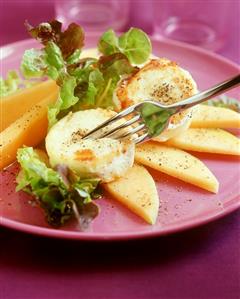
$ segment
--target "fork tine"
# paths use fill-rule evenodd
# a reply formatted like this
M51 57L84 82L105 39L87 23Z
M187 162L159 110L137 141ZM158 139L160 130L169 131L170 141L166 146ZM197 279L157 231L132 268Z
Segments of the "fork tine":
M138 106L138 104L135 104L123 110L116 115L104 122L100 125L96 127L96 128L92 130L84 136L83 137L82 139L85 139L89 137L100 130L116 121L130 114L134 111L136 106Z
M143 128L147 128L145 126L145 124L140 124L140 125L134 128L126 133L120 135L115 138L120 139L121 139L138 132L142 130Z
M117 133L119 130L127 127L133 124L138 121L141 117L141 115L139 114L135 116L134 117L127 121L123 124L118 126L107 132L98 136L98 138L102 138L112 135L113 133Z
M149 133L146 133L132 140L135 144L137 144L146 140L150 137L148 134Z

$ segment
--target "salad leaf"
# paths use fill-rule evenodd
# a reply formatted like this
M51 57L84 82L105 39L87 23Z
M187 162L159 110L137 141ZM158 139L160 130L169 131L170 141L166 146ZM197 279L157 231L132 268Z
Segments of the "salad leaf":
M121 106L121 103L116 101L113 97L114 90L115 90L119 81L123 75L128 75L137 71L138 69L130 64L129 60L124 54L120 53L116 53L108 56L101 56L98 61L97 66L102 74L104 81L104 88L97 94L96 103L97 107L110 108L116 110L120 110Z
M161 134L163 130L167 127L170 118L176 110L172 109L174 110L168 109L166 110L160 107L156 107L156 106L150 103L144 103L142 107L140 112L143 119L148 129L148 132L151 137L155 137Z
M50 41L52 41L56 43L59 41L62 25L61 22L60 22L56 20L52 20L54 21L41 23L38 26L34 27L27 22L29 21L25 21L25 26L27 30L31 35L31 36L39 41L43 44L45 45Z
M119 37L119 44L120 48L123 52L129 59L132 63L138 64L142 64L143 63L148 59L150 54L152 50L151 43L149 38L142 30L135 28L131 28L129 31L123 34Z
M130 74L137 71L139 69L138 68L131 65L129 60L126 55L125 55L121 53L117 53L107 56L102 56L99 58L97 66L104 76L109 78L117 75L118 76L129 74Z
M31 86L38 82L35 81L25 80L24 81L18 73L17 71L12 70L7 73L6 79L5 79L2 77L0 77L0 98L2 98L12 94L13 93L17 91Z
M18 90L19 86L19 84L21 80L18 74L14 71L10 71L9 73L8 71L7 78L4 80L1 76L0 79L0 98L1 98L10 94Z
M16 191L22 190L30 194L35 196L45 211L48 222L52 225L57 226L61 225L74 216L78 218L80 224L82 223L85 229L86 227L86 223L89 224L91 220L97 216L98 212L98 207L92 202L92 198L97 198L96 188L98 187L99 181L98 179L82 179L70 170L64 165L58 165L55 169L49 168L36 152L30 147L26 147L18 150L17 159L21 166L21 170L17 178L17 186Z
M225 95L221 95L218 99L210 100L207 101L203 103L205 105L218 107L227 108L237 112L240 113L240 102L237 100L233 98L229 97Z
M55 104L49 105L48 110L48 115L49 127L53 126L57 121L58 121L57 116L61 110L65 110L65 113L61 115L63 116L67 115L68 109L78 102L79 98L74 95L74 91L76 86L76 80L74 77L64 74L60 73L58 79L58 83L61 87L60 91L59 96ZM60 83L59 81L63 81Z
M47 67L47 65L45 61L44 54L41 50L37 49L28 49L30 50L26 50L23 56L21 64L21 70L25 78L40 77L44 76L44 73Z
M60 33L60 38L58 43L63 55L64 59L71 57L76 51L78 51L83 48L84 44L84 32L82 28L78 25L72 22L64 32Z
M53 67L58 71L62 70L64 67L64 60L60 49L55 43L50 41L51 42L48 42L45 48L45 56L46 64L51 66L52 67Z
M81 49L77 49L76 51L75 49L75 52L67 58L67 64L70 65L74 64L79 62L80 58L81 51L79 50Z
M62 85L60 92L60 97L62 101L61 105L61 109L67 109L73 105L78 101L78 97L74 96L74 90L76 86L76 80L74 77L70 76L64 76L63 81L61 85Z
M71 23L66 30L62 32L62 23L56 20L46 23L41 23L35 27L31 26L26 20L25 25L28 31L35 39L39 40L42 44L46 46L50 42L52 42L58 46L61 50L63 58L66 59L68 58L84 46L84 33L81 27L75 23Z
M89 226L89 225L94 218L98 215L99 211L98 206L92 202L89 203L81 206L80 211L81 218L80 216L79 219L79 223L82 230L86 230Z
M107 31L101 36L98 44L98 48L101 53L105 55L110 55L116 53L121 53L126 55L131 63L136 64L141 64L147 61L152 50L151 42L146 33L139 29L135 28L130 28L127 32L123 34L118 38L114 31L112 29Z
M56 20L48 23L42 23L35 27L27 23L26 26L30 34L43 44L42 50L36 49L32 49L25 52L23 59L21 68L23 73L26 77L32 77L47 76L56 81L60 88L59 97L56 103L50 106L48 112L49 125L50 127L70 111L100 107L119 111L121 107L120 102L113 94L121 77L133 73L138 69L131 64L142 63L148 58L151 50L151 44L147 36L143 31L133 28L118 38L113 30L109 30L103 34L99 42L99 49L104 55L98 59L90 58L81 59L81 51L84 44L84 34L82 28L74 23L70 24L66 30L62 32L62 24Z
M120 110L120 103L115 101L113 98L113 94L116 87L122 75L127 75L136 71L138 69L132 66L127 58L124 54L120 53L116 53L108 56L102 56L97 60L91 60L89 59L81 61L81 63L78 68L75 68L72 73L77 79L77 85L75 89L75 94L79 99L77 105L72 109L75 110L98 107L106 108L110 108L116 110Z
M110 55L121 51L119 49L118 38L115 33L112 29L109 29L109 30L102 34L98 44L98 50L105 55Z
M52 126L57 120L57 115L63 110L65 110L72 106L74 106L79 99L74 95L74 91L77 84L75 77L68 73L68 66L78 63L80 59L81 47L83 46L84 34L80 26L74 23L70 24L65 31L61 32L62 24L56 20L48 23L42 23L33 28L30 24L26 23L26 26L30 34L44 45L44 49L32 49L25 52L21 66L22 71L25 77L37 77L46 75L55 81L60 87L60 92L58 100L55 104L50 106L48 113L49 125Z

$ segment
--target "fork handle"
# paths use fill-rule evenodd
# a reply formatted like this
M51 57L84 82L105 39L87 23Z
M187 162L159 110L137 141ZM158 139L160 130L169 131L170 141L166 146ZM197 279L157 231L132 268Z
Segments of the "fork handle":
M194 106L207 100L226 91L235 87L240 84L240 75L237 75L223 82L216 85L211 88L197 94L185 100L175 104L167 106L169 107L167 108L179 108L178 111L180 110L184 110Z

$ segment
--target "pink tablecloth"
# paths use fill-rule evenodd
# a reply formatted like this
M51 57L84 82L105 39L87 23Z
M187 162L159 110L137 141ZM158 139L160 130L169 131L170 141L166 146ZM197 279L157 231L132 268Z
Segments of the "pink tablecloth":
M240 292L240 225L239 218L239 211L208 225L183 233L158 239L133 242L98 244L45 239L0 228L0 299L45 299L60 298L71 299L83 298L144 299L153 298L174 299L238 299ZM53 6L50 1L37 2L33 1L4 1L4 5L0 6L0 42L3 44L27 37L22 25L24 18L36 23L50 18L54 16ZM233 18L229 25L229 43L219 52L233 61L239 61L240 50L239 39L239 13L237 9L237 1L233 1ZM138 1L138 6L132 11L130 25L139 26L151 33L151 21L149 4L145 1Z

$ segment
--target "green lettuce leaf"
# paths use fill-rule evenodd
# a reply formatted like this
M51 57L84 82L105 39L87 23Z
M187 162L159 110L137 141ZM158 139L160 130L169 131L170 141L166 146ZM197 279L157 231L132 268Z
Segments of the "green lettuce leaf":
M218 99L209 100L203 103L205 105L218 107L227 108L237 112L240 113L240 102L237 100L233 98L229 97L225 95L221 95Z
M4 97L12 93L13 93L19 89L19 82L20 84L21 80L17 72L13 71L9 71L7 75L5 81L1 76L0 79L0 98Z
M48 42L45 48L45 56L46 64L51 66L52 67L53 67L58 71L62 70L64 67L64 61L61 50L55 43L50 41L51 42Z
M79 102L72 109L73 111L82 109L86 109L99 107L112 109L115 110L120 110L120 103L113 98L113 94L116 87L122 75L127 75L135 72L138 68L131 65L128 59L124 54L120 53L116 53L108 56L102 56L97 60L88 59L81 61L78 67L71 69L70 67L69 71L77 80L77 85L75 89L75 96L79 97Z
M49 223L54 226L59 226L64 224L68 220L76 216L81 224L81 221L86 227L86 222L88 223L98 215L98 207L92 202L92 198L97 198L98 194L96 192L99 183L99 179L80 179L80 177L71 171L64 165L59 165L54 169L48 167L45 163L31 147L26 147L18 150L17 155L17 159L21 166L21 170L17 178L17 186L16 191L22 190L36 197L41 206L44 210Z
M23 56L21 63L21 67L20 67L22 72L25 77L26 78L39 77L43 77L47 69L47 65L45 60L45 56L43 52L41 50L37 49L28 49L30 50L26 50Z
M141 64L147 61L152 51L151 42L148 36L142 30L135 28L131 28L129 31L123 34L119 37L119 45L122 52L129 58L130 62L134 63L135 64Z
M146 33L139 29L135 28L130 28L127 32L123 34L118 38L114 31L111 29L104 33L100 38L98 45L98 49L102 54L106 55L110 55L116 53L121 53L126 55L131 63L136 64L141 64L147 61L151 53L152 49L151 42L149 38Z
M109 55L120 52L119 48L118 39L118 38L115 33L112 29L109 29L109 30L102 34L102 35L98 43L98 49L101 53L105 55Z
M62 32L62 24L56 20L48 23L42 23L33 28L30 24L26 23L27 28L30 34L44 45L44 48L27 50L24 55L21 65L21 70L25 77L38 77L47 76L56 81L56 82L60 87L60 93L57 102L49 107L48 116L50 126L57 122L58 118L57 117L60 112L66 110L75 105L79 99L74 95L74 93L77 83L75 77L68 73L68 67L79 62L80 58L81 49L83 45L84 37L84 33L80 26L79 26L74 23L70 24L66 30Z
M170 118L176 110L172 109L168 109L166 110L162 108L156 106L150 103L146 103L142 105L140 112L144 122L148 129L148 132L151 137L155 137L161 134L163 131L167 126Z
M79 62L81 53L81 50L80 49L76 49L74 53L67 58L67 64L70 65L74 64Z
M98 61L97 66L104 76L110 78L114 76L128 75L138 70L138 68L131 65L130 61L129 60L125 54L119 53L115 53L108 56L101 56Z
M120 110L121 107L120 102L114 102L113 94L121 77L122 76L131 74L137 71L139 68L132 66L127 56L121 53L115 53L108 56L101 56L97 63L97 67L102 74L104 81L103 87L97 95L96 100L96 106L104 108L110 108L114 110Z
M78 102L79 98L74 95L74 91L76 86L76 80L74 77L64 74L60 74L58 79L58 83L61 79L63 81L62 82L58 84L61 86L59 96L55 104L49 105L48 111L48 115L49 127L52 127L58 120L57 116L62 110L62 117L66 115L69 111L68 109L74 105Z
M32 77L47 76L56 81L60 88L59 97L56 103L50 106L48 112L48 118L50 127L56 123L60 118L65 116L70 111L76 111L84 109L95 108L99 107L111 109L118 111L121 107L119 100L113 97L114 91L121 77L133 73L138 69L131 64L142 63L147 59L151 51L151 44L148 38L144 32L135 28L131 28L128 32L122 35L118 38L112 29L104 33L99 42L99 48L104 55L98 59L90 58L81 59L81 50L84 44L84 34L82 28L74 23L70 24L66 30L62 32L62 24L56 20L48 23L42 23L35 27L26 23L27 29L32 36L42 43L43 47L41 50L33 49L26 51L24 55L21 67L23 74L27 77Z
M29 87L30 87L37 83L37 81L27 80L22 79L22 78L18 73L17 71L13 70L8 72L5 79L2 77L0 77L0 98L2 98L10 95L14 93L19 90Z

